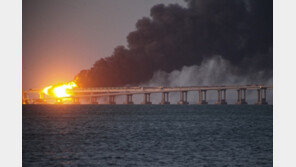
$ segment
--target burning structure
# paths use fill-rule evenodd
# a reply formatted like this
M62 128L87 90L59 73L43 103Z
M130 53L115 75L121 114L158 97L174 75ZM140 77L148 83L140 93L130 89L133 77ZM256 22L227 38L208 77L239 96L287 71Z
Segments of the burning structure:
M156 72L161 71L168 73L181 69L186 66L198 66L210 59L214 59L218 55L223 60L228 62L227 66L212 67L217 71L224 71L218 68L228 68L229 73L251 79L243 84L261 84L271 79L272 75L273 54L272 50L273 40L273 2L269 0L218 0L185 0L189 7L183 7L179 5L173 4L166 6L162 4L156 5L151 8L150 17L145 17L137 21L136 26L136 30L130 33L127 37L127 46L119 46L115 48L113 53L110 57L102 58L94 63L93 67L81 71L75 77L75 81L63 84L49 86L43 89L41 93L41 99L46 96L56 99L59 104L71 98L71 90L77 88L108 87L136 86L147 82L151 80ZM225 85L224 81L215 80L216 85ZM259 74L262 82L256 83ZM190 85L197 85L199 84L193 83Z
M223 105L227 104L226 99L226 90L237 90L237 100L235 104L248 104L246 100L246 94L247 90L251 91L253 90L257 90L257 100L255 104L267 104L267 90L272 88L272 86L262 85L240 85L218 86L200 86L178 87L113 87L81 88L77 88L75 83L71 82L65 84L52 86L47 87L39 91L30 90L24 93L40 93L40 97L37 99L33 99L33 104L46 103L48 99L54 99L56 104L63 104L67 102L71 104L80 104L81 99L88 99L89 103L87 104L99 104L98 101L99 98L107 98L109 99L102 104L116 104L115 97L121 96L125 96L124 104L134 104L133 99L133 95L143 94L143 100L141 104L148 105L152 104L150 94L161 94L161 100L159 104L166 105L171 104L169 100L169 93L173 93L180 92L180 99L177 104L184 105L189 104L187 96L187 92L195 92L199 95L197 104L202 105L208 104L207 99L207 91L218 91L218 101L214 104ZM23 103L27 104L31 103L25 94L24 95Z
M56 101L56 103L63 103L66 101L72 101L72 97L71 97L73 93L70 91L74 88L78 86L77 85L75 82L76 81L70 81L72 82L63 83L52 85L46 87L41 90L29 90L29 92L35 93L39 93L39 98L34 100L34 102L29 102L27 97L27 93L25 91L23 94L23 104L36 103L40 103L42 104L47 103L48 98L49 100L52 99Z

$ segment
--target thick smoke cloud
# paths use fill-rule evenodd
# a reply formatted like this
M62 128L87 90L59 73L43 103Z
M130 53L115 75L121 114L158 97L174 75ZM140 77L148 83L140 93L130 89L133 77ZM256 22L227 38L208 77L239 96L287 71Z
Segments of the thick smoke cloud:
M153 75L159 71L169 73L175 70L180 70L185 66L199 66L204 62L218 55L232 67L230 73L236 76L249 77L260 72L260 81L269 80L272 76L272 69L273 21L273 5L271 0L185 0L188 4L187 9L176 4L165 6L161 4L155 6L151 8L150 17L145 17L139 20L136 24L136 31L130 33L127 37L128 47L120 46L115 48L112 56L98 60L91 69L83 70L76 76L79 85L83 87L112 86L135 85L146 83L152 79Z

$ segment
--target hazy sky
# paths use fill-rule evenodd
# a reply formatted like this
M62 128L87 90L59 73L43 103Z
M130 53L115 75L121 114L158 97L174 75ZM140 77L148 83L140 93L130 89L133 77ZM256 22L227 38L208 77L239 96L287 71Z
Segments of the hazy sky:
M51 84L73 80L74 76L81 70L90 68L96 60L102 57L110 56L117 45L126 45L126 37L128 33L134 30L136 21L144 16L149 16L150 9L153 5L161 3L167 4L172 3L177 3L186 6L184 0L103 0L23 0L23 87L24 90L32 88L41 88Z

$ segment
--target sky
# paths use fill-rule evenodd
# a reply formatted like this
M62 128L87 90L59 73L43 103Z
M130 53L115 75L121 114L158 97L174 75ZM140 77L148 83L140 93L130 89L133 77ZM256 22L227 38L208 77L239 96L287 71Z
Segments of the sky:
M101 58L110 56L117 45L126 45L126 38L127 34L135 29L135 22L145 16L149 16L150 8L155 5L161 3L165 4L176 3L186 7L185 1L181 0L125 0L123 1L115 0L23 0L22 31L23 52L22 59L22 86L23 90L42 88L49 85L73 80L75 75L79 73L82 69L89 69L95 62Z

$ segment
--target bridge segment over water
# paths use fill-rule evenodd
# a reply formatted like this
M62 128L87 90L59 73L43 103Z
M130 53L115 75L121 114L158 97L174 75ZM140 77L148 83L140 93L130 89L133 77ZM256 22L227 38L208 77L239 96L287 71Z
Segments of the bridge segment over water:
M98 99L101 97L108 97L107 104L116 104L116 100L115 100L117 96L125 96L124 104L134 104L132 99L133 95L138 94L143 94L143 100L142 104L151 104L150 94L155 93L160 93L162 98L159 104L170 104L169 97L169 93L174 92L180 92L180 99L177 104L189 104L187 98L187 92L192 91L198 92L198 99L197 104L203 105L204 104L208 104L207 99L207 91L217 91L217 102L214 104L227 104L226 98L226 94L227 90L237 90L237 100L235 104L247 104L246 97L246 91L251 90L257 90L257 100L255 104L267 104L266 97L266 90L272 90L273 86L259 85L232 85L228 86L199 86L177 87L108 87L86 88L76 88L72 89L72 96L71 96L73 104L80 104L80 100L84 98L90 99L90 104L98 104ZM33 103L37 101L41 101L44 96L40 90L29 90L23 92L23 101L27 102L30 100L26 94L33 93L40 93L40 99L32 99ZM61 102L61 99L56 98L57 103Z

